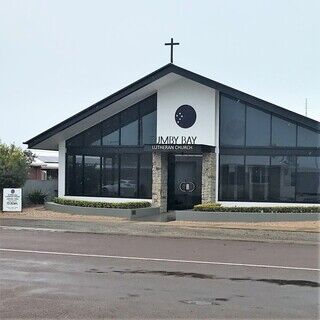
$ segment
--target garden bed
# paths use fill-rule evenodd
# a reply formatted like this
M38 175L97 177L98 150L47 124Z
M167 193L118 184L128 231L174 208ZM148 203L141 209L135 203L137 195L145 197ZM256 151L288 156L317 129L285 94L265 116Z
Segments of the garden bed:
M65 205L81 207L105 208L124 209L134 209L151 207L151 206L150 202L146 201L124 202L110 202L94 201L80 200L66 199L57 197L53 199L53 202L61 205Z
M176 211L175 213L177 221L197 221L220 222L269 222L292 221L320 221L320 206L312 206L272 207L223 207L217 203L208 203L206 204L196 205L193 210Z
M156 207L151 207L150 203L146 201L136 202L99 202L76 200L65 199L59 198L55 198L53 202L45 202L45 208L52 211L71 214L80 215L105 216L117 217L130 219L134 219L143 217L152 216L159 214L160 210Z
M229 213L232 212L237 213L241 212L248 213L320 213L320 206L314 205L316 206L283 206L261 207L242 207L238 206L230 207L223 207L218 203L207 203L194 206L194 211L211 212Z

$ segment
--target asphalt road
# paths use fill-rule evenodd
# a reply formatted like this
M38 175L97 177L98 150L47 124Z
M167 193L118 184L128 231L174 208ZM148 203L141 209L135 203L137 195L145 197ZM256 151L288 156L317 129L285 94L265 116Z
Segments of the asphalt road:
M156 238L76 233L0 230L0 318L50 319L143 318L210 318L319 319L319 247L310 245L191 239Z

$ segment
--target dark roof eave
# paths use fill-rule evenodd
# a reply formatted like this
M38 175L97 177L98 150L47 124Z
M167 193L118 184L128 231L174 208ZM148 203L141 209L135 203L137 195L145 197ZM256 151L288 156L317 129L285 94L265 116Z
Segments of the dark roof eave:
M169 63L144 77L131 84L98 102L89 107L70 117L58 124L48 129L42 133L24 142L30 148L47 139L57 133L80 121L98 111L134 92L155 81L172 72L201 84L215 89L221 92L234 96L251 104L253 104L272 113L282 116L316 130L320 132L320 123L317 121L281 107L238 90L200 75L170 63Z
M177 66L173 66L176 68L174 72L189 79L193 80L209 87L211 87L221 92L226 94L231 95L250 104L253 104L265 110L278 115L283 116L293 121L295 121L310 127L316 130L320 130L320 122L289 110L269 102L246 93L210 79L190 71L184 69Z
M173 66L171 63L162 67L142 78L120 90L77 113L63 121L39 134L23 143L28 145L28 149L46 139L55 134L80 121L107 106L138 90L151 83L170 73L171 72L170 68Z

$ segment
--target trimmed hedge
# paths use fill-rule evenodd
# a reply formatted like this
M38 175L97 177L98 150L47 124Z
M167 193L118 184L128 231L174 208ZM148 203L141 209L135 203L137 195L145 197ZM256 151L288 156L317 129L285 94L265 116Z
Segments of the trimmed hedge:
M63 205L75 206L84 207L107 208L124 209L131 209L146 208L151 206L150 202L145 201L133 202L97 202L91 201L75 200L59 198L54 198L52 202Z
M213 203L208 203L204 204L194 205L194 211L220 212L250 212L273 213L320 213L320 206L309 206L301 207L303 206L281 207L222 207L221 204Z

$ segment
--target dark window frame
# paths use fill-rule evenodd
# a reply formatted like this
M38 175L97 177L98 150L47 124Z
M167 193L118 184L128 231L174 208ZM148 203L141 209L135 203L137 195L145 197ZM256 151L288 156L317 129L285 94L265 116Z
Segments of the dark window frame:
M298 181L301 179L298 179L298 161L299 156L297 156L296 159L296 164L295 162L296 167L295 174L296 185L295 192L295 199L297 199L298 192L297 188L298 190ZM312 203L314 202L310 202L303 200L304 201L300 201L298 202L305 203ZM306 156L300 156L300 158L306 158ZM310 156L310 158L316 158L318 157ZM319 158L319 163L320 161L320 156ZM319 202L317 203L320 203L320 199Z
M87 197L87 196L91 196L93 197L97 195L91 195L87 193L87 186L88 180L87 182L85 178L88 176L84 173L87 171L90 164L90 162L86 162L86 157L98 158L99 166L99 178L98 176L99 183L98 187L99 193L98 191L99 195L100 196L102 192L101 188L102 186L101 181L102 173L101 160L102 158L98 156L87 155L83 155L82 168L83 166L82 183L82 196Z
M262 147L270 147L271 145L272 133L271 128L272 130L272 114L269 113L264 110L262 110L251 104L247 103L245 103L245 141L244 146L247 147L251 148ZM247 145L248 141L247 136L247 131L248 125L247 127L248 117L248 108L256 110L260 112L262 112L270 117L269 119L270 123L269 124L269 145L260 145L262 146L256 145Z
M105 120L100 123L101 127L101 146L108 147L118 146L120 145L121 137L121 126L120 117L120 113L118 113ZM109 144L111 145L105 144L103 143L104 135L104 126L107 122L111 122L109 121L116 121L117 125L117 130L115 131L118 131L118 143L116 144ZM110 135L110 134L111 133L107 134Z
M281 154L274 155L268 154L259 154L261 155L254 154L250 155L242 153L243 154L237 153L227 154L219 153L219 171L218 180L219 178L218 187L218 201L225 201L248 202L261 202L268 203L272 202L277 203L282 203L286 202L291 203L305 203L305 201L297 201L297 188L298 158L301 157L311 157L309 158L320 157L320 152L317 156L311 155L299 155L285 154L287 155ZM244 156L244 164L245 172L247 172L247 156L269 156L268 167L271 168L272 166L272 156L292 156L295 158L294 163L294 169L293 169L295 177L295 186L294 197L291 201L275 200L270 200L270 193L269 195L269 199L265 200L250 200L246 197L247 183L247 179L244 180L245 199L241 200L224 199L221 195L222 182L221 157L230 155ZM320 199L319 202L314 203L320 203ZM269 182L270 185L270 179Z
M119 188L118 197L121 198L136 198L140 199L139 184L140 183L139 178L139 164L140 154L122 154L120 157L119 174ZM123 165L123 157L127 157L125 156L135 156L136 160L137 169L135 173L135 179L136 179L135 187L136 197L135 195L131 196L126 195L122 195L121 181Z
M315 133L319 135L319 142L320 140L320 130L319 132L314 130L312 130L309 128L300 124L297 124L297 137L296 146L298 147L302 147L300 146L299 145L299 128L302 128L308 131ZM310 147L309 145L309 148L318 148L313 146ZM319 149L320 147L320 146L318 147Z
M226 147L238 147L240 148L246 146L246 116L247 112L246 103L241 100L229 95L220 93L219 96L219 146L223 146L221 143L222 121L221 123L221 109L222 111L221 104L221 100L222 96L226 97L233 100L240 100L238 101L244 104L244 124L245 122L244 129L244 144L243 146L239 145L223 145Z
M137 133L136 139L137 137L137 144L129 144L126 146L139 146L141 145L140 136L140 107L139 103L138 103L124 110L119 113L120 119L120 125L119 129L120 133L119 138L119 145L124 146L127 144L123 144L122 140L124 135L124 128L126 128L136 122L137 122L136 135ZM135 114L137 118L136 117L134 121L127 122L125 118L127 118L130 112Z
M269 112L253 104L224 93L220 93L219 96L219 141L219 163L218 186L218 192L217 196L219 201L257 202L257 201L245 199L246 200L224 200L221 196L221 192L220 192L222 180L221 173L221 156L228 155L233 155L244 156L244 166L247 167L247 156L269 156L269 167L271 167L271 156L295 156L295 187L297 187L297 167L298 157L316 157L320 156L320 147L304 147L298 146L298 128L302 127L313 132L320 134L320 131L315 130L305 125L287 118L281 115ZM231 99L235 99L245 104L245 112L244 145L240 146L234 145L225 145L221 144L221 128L222 124L221 117L221 96L225 96ZM247 107L249 106L262 111L270 115L270 146L247 146ZM295 125L295 146L272 146L272 135L273 133L272 122L274 116ZM295 193L293 202L300 203L305 203L302 201L297 201L297 188L295 188ZM268 199L264 201L260 200L258 202L271 202L284 203L281 200L277 201ZM246 191L247 188L247 182L245 178L244 187Z
M221 157L219 153L219 161L218 180L218 200L219 200L223 197L221 196L222 190L222 186L221 186L223 178L222 179L222 174L223 172L221 166ZM238 156L243 157L244 176L243 187L243 198L245 198L246 186L245 172L246 166L246 162L245 164L246 159L245 155L235 155L234 153L234 156ZM247 201L243 199L237 200L228 199L226 200L221 200L224 201L231 201L242 202ZM232 154L231 156L233 156Z
M277 115L271 113L271 123L270 140L270 146L274 148L296 148L298 147L297 143L298 139L298 126L299 126L297 122L292 121L281 116ZM283 121L289 122L295 126L295 145L293 146L276 146L272 145L273 141L273 119L276 118L277 118Z
M85 148L104 147L124 146L135 147L139 147L143 146L143 138L142 117L157 110L157 94L155 93L136 103L114 115L109 118L102 121L92 126L70 138L66 142L66 148L81 147ZM125 145L121 143L123 127L123 122L122 118L128 110L136 107L138 116L135 121L138 121L137 136L137 144ZM114 117L118 117L118 128L119 132L118 143L117 145L103 145L103 124ZM94 129L92 128L98 127L98 131L100 132L100 144L95 146L86 146L84 142L86 133ZM72 142L77 140L78 137L81 144L72 145ZM149 109L145 114L145 109ZM154 124L157 126L157 123ZM157 122L157 116L156 119ZM153 142L156 143L156 141Z
M320 131L315 130L300 123L292 120L280 115L276 114L272 112L269 112L260 107L246 101L237 98L228 94L222 93L220 91L219 98L219 110L218 115L219 113L219 144L220 148L268 148L268 147L276 149L277 148L289 148L293 149L297 148L301 149L302 148L307 148L320 149L320 147L298 147L298 127L302 127L313 132L320 134ZM222 96L226 97L230 99L237 100L245 105L245 119L244 135L245 133L244 145L241 146L237 145L223 145L221 139L221 128L222 124L221 117L221 100ZM271 125L270 132L270 146L247 146L247 141L246 137L247 129L247 107L251 107L268 114L271 116L270 127ZM272 146L272 117L277 117L283 120L291 123L296 125L296 142L295 146L279 146L281 147L276 146Z
M152 199L150 198L141 197L140 182L140 164L141 162L140 157L147 153L114 153L110 152L103 155L83 154L70 154L66 153L65 162L66 173L65 176L65 196L85 197L92 198L96 197L107 198L119 198L142 199ZM121 176L121 169L122 155L135 154L137 157L137 178L136 189L137 195L132 197L128 196L121 196L121 188L120 184ZM84 163L84 156L95 156L100 157L100 175L99 190L99 194L95 195L84 195L84 182L85 176L84 172L85 168ZM102 191L103 167L103 157L112 157L116 155L118 156L118 190L117 195L109 196L105 196ZM82 166L81 189L81 194L76 195L70 192L70 183L72 183L74 179L74 171L73 173L73 177L71 181L68 180L68 170L69 172L68 163L68 157L72 157L73 161L72 162L75 167L75 162L76 156L82 157ZM151 168L152 166L152 156L151 158ZM151 180L152 178L152 169L151 171ZM150 193L152 195L152 189Z
M74 136L66 141L65 168L65 195L91 197L114 198L129 198L152 199L141 197L140 187L140 158L145 152L143 142L142 116L148 115L153 112L157 112L157 94L155 93L132 105L126 109L106 119ZM137 177L136 196L128 197L129 196L121 197L121 188L120 184L121 170L121 160L122 156L127 154L137 154ZM85 177L84 170L84 156L93 156L100 157L100 173L99 194L95 195L84 195L84 181ZM116 195L108 196L103 195L102 186L104 167L103 158L109 156L111 157L116 155L118 158L118 190ZM138 145L121 145L122 126L121 115L131 108L137 108L137 114L138 128L137 132L138 138ZM75 166L74 162L77 155L82 157L82 168L81 189L82 191L80 195L75 195L70 188L72 181L68 181L69 176L68 171L69 170L67 160L71 156L73 160L73 169ZM119 133L117 145L103 145L104 127L104 123L114 117L117 117L117 121ZM85 134L95 126L100 133L100 144L92 146L84 144ZM72 140L77 142L77 138L81 144L72 144ZM74 180L74 176L72 176L70 180ZM152 166L152 157L151 159L151 168ZM152 170L151 172L151 180L152 178ZM152 191L148 193L152 195ZM157 122L157 117L155 119Z

